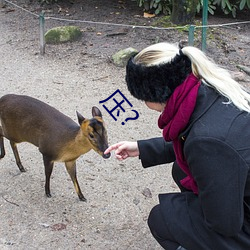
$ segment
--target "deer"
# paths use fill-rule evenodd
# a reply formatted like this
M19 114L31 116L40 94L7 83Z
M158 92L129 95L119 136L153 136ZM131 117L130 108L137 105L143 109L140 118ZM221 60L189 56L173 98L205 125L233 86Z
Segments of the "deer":
M45 193L47 197L51 197L50 186L50 178L53 170L54 162L63 162L72 181L77 194L81 201L87 201L82 193L77 179L76 168L76 160L82 155L88 152L92 149L105 159L110 158L110 153L104 155L104 151L108 148L108 140L107 133L101 111L95 106L92 107L92 118L88 119L84 117L77 111L76 112L79 125L70 118L48 104L30 96L12 94L8 94L0 97L0 120L1 124L0 129L0 160L5 156L4 138L9 140L18 168L22 172L26 171L21 162L17 147L17 143L27 142L32 144L37 147L42 155L45 172Z

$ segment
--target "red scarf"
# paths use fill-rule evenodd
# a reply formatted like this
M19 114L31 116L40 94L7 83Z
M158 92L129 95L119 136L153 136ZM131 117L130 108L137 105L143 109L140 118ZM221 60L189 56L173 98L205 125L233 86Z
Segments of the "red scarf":
M181 182L182 186L192 191L196 194L198 194L198 188L196 183L191 173L184 156L183 151L183 145L179 137L180 133L185 129L195 108L198 91L200 84L200 80L191 73L185 80L182 84L177 87L166 103L165 109L159 118L158 123L159 128L163 129L163 136L166 141L172 141L176 157L176 161L180 167L187 175Z

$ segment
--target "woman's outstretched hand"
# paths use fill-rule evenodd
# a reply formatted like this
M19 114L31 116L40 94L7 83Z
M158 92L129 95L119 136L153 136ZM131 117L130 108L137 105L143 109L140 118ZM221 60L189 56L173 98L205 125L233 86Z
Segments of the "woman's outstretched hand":
M105 154L107 154L114 150L115 150L115 155L118 160L123 160L129 157L134 157L139 156L139 151L137 142L122 141L122 142L117 143L112 145L108 148L106 150L104 153Z

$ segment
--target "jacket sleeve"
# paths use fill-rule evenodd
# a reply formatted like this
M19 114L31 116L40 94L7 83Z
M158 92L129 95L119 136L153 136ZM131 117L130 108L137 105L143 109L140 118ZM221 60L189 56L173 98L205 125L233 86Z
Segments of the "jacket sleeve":
M205 222L210 229L215 231L218 233L228 237L237 235L243 226L244 214L244 207L243 203L245 186L248 172L248 167L246 163L238 153L237 151L224 141L207 137L196 137L188 141L184 147L184 153L193 176L198 186L199 192L198 196L204 216Z
M171 142L166 142L163 137L156 137L158 138L154 138L145 140L139 140L138 143L139 151L140 155L139 157L141 160L142 166L145 168L157 165L169 163L175 161L175 154L173 148L173 146Z

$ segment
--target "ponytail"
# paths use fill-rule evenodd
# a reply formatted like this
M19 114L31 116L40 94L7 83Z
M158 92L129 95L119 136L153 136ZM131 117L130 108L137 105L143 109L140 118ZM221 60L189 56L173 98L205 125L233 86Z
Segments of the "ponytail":
M247 112L250 112L250 94L237 82L232 78L228 71L224 69L217 65L210 59L200 50L194 47L189 46L182 48L181 52L190 59L192 63L192 70L194 75L202 80L204 84L213 88L217 90L221 95L225 96L229 101L225 104L232 103L238 108Z

